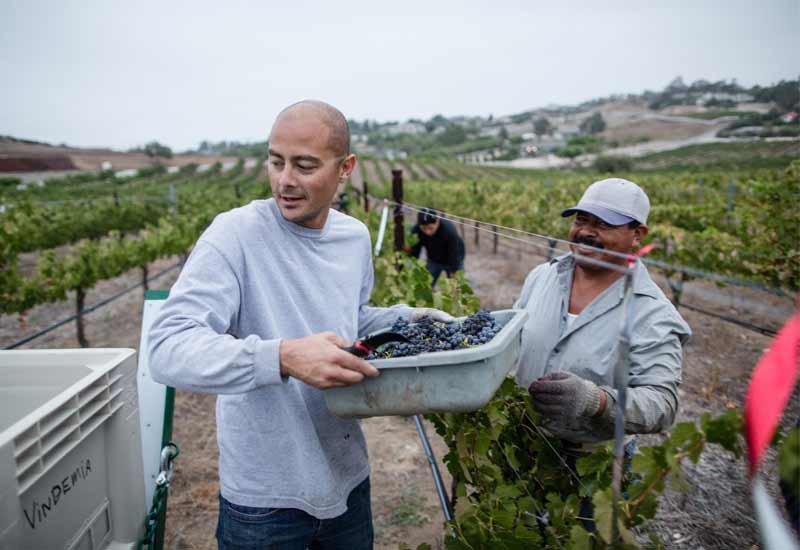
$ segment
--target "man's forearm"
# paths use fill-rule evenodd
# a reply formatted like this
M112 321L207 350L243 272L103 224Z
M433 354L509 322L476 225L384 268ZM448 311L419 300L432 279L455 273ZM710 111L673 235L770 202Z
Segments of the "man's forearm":
M249 392L263 386L281 382L279 353L280 339L264 340L254 335L240 339L228 334L218 334L209 328L195 325L190 321L176 317L167 319L151 330L149 348L149 368L154 381L177 388L219 394L236 394Z
M659 386L628 387L625 414L625 432L632 434L658 433L669 429L673 424L678 408L678 400L672 390ZM617 411L617 391L607 387L601 387L606 397L605 410L594 419L598 423L606 424L613 431L613 426Z

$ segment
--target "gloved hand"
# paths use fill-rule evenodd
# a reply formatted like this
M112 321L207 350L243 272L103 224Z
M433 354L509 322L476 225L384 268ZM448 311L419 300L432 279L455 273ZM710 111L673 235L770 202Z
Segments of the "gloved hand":
M592 382L571 373L561 371L550 373L530 384L529 390L534 408L539 413L554 420L567 420L577 418L581 416L590 417L598 415L604 407L606 400L605 391Z
M447 323L454 322L455 318L446 312L433 308L413 308L409 318L409 322L415 322L429 316L432 320Z

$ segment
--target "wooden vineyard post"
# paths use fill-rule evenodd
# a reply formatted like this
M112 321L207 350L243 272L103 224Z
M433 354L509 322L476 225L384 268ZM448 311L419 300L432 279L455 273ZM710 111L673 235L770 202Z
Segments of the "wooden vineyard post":
M498 234L497 227L493 225L493 254L497 254L498 246L498 240L499 235Z
M117 190L113 190L113 198L115 206L118 210L120 207L120 201L119 194ZM124 240L125 235L125 231L120 229L118 239L120 241Z
M82 348L88 348L89 344L85 336L83 312L85 300L85 292L80 286L76 291L76 319L77 337L79 344Z
M666 278L672 293L672 297L671 301L676 308L680 308L684 281L684 274L680 273L678 280L673 280L673 275L668 272ZM664 247L665 255L668 259L672 256L675 246L673 239L667 238L664 242Z
M141 267L142 273L142 278L143 292L147 292L149 289L149 281L148 277L149 275L149 271L148 264L144 263Z
M363 200L364 210L367 214L369 211L369 206L370 208L369 199L368 182L366 178L364 178L362 183L363 185Z
M730 176L728 189L727 202L727 211L729 219L733 210L734 205L735 185L735 180L733 176Z
M169 196L170 210L173 217L177 212L177 205L176 192L174 183L170 183L168 188L169 192Z
M474 223L474 243L476 248L479 248L480 244L479 234L480 232L480 224L477 220ZM477 198L479 195L478 181L473 181L473 196Z
M460 471L452 476L451 484L450 503L450 509L455 510L457 502L457 490L458 484L460 480Z
M403 201L403 179L402 170L393 169L392 172L392 199L395 204L393 217L394 225L394 237L395 251L401 252L405 249L404 236L404 219L402 207Z

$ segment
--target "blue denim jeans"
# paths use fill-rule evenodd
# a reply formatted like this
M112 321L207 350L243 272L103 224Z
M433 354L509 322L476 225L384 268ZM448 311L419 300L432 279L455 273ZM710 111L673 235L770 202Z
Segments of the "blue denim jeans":
M580 503L579 514L584 519L580 521L588 531L594 532L595 528L593 504L590 497L581 497ZM623 471L623 488L632 473L632 459L636 452L638 438L633 438L625 444L624 448ZM627 500L629 497L628 492L623 490L622 498ZM633 480L629 483L636 484L637 480Z
M464 263L462 259L457 267L455 267L438 263L428 259L426 266L433 278L432 286L435 286L438 279L443 271L449 276L458 271L463 271L464 267Z
M347 502L347 512L335 518L320 520L298 509L282 508L256 508L233 504L220 496L219 518L216 534L219 550L265 550L269 549L294 550L370 550L373 546L373 533L370 496L370 483L368 478L350 492Z

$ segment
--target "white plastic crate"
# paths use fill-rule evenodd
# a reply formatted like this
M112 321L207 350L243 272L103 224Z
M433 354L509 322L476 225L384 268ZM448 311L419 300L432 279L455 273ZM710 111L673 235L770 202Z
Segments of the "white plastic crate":
M76 349L60 350L0 351L0 549L38 550L56 548L95 550L104 548L133 549L143 533L144 490L137 395L135 349Z
M328 389L324 392L327 408L334 414L341 417L360 417L425 414L437 412L465 412L477 410L489 402L509 372L517 364L521 350L521 335L528 313L524 310L500 310L491 313L503 328L489 343L471 348L420 354L416 356L374 360L369 362L380 371L380 376L366 379L361 383L349 386Z

